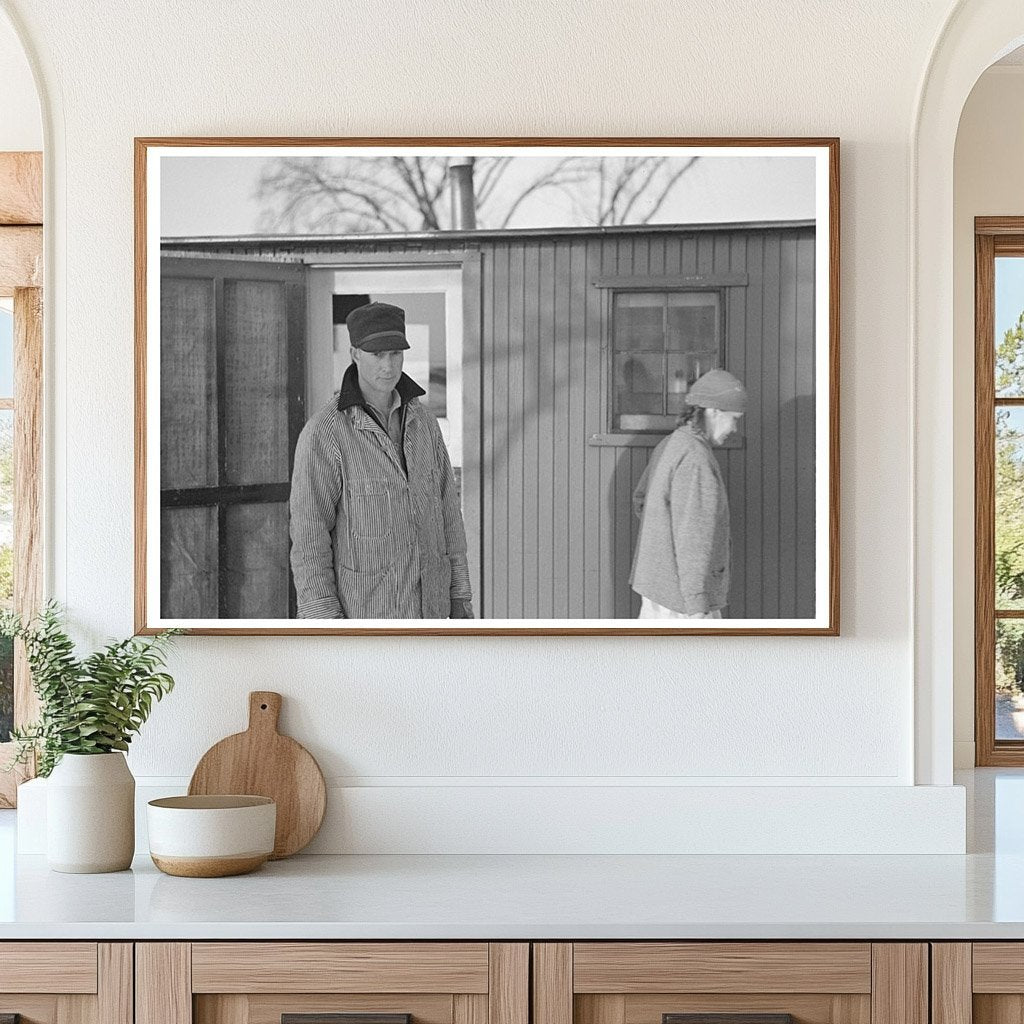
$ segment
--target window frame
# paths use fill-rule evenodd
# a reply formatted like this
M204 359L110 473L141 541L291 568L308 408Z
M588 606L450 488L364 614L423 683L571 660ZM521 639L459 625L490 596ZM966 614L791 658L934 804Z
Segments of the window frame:
M608 408L606 421L608 433L618 435L650 434L660 437L670 431L665 429L627 429L617 425L616 421L623 414L616 411L616 358L622 354L628 354L628 350L617 347L616 312L617 299L623 295L641 295L656 296L662 299L663 317L667 315L669 295L689 294L714 296L716 300L713 305L717 314L717 365L724 367L726 360L726 316L727 294L725 288L713 286L678 286L667 288L635 287L610 289L608 297L609 307L609 348L610 364L608 374ZM664 335L662 355L666 377L663 382L664 396L667 408L668 385L667 372L668 359L671 354L665 346Z
M43 597L43 480L42 476L43 356L43 303L42 154L38 152L0 153L0 271L0 296L14 299L13 403L14 417L14 609L24 618L32 618L41 608ZM38 718L39 705L32 684L22 643L15 645L14 678L14 725L20 727ZM36 774L32 762L8 773L0 770L0 807L16 807L17 785ZM15 755L14 743L0 743L0 766L6 766Z
M996 700L996 654L995 635L997 618L1024 622L1024 610L997 609L995 598L995 418L997 408L1024 407L1024 397L996 399L995 390L995 260L999 257L1024 257L1024 217L976 217L975 222L975 764L979 767L1024 767L1024 740L1000 740L996 738L995 714Z
M720 365L726 369L728 362L728 312L730 289L749 287L749 274L742 272L723 272L688 276L645 276L601 277L593 280L592 285L602 293L602 343L605 376L603 420L606 432L591 436L587 444L598 447L655 447L670 431L640 431L619 429L614 424L614 377L615 371L614 314L615 296L622 292L663 293L672 292L718 292L719 313ZM728 448L745 448L745 437L738 431L719 447Z

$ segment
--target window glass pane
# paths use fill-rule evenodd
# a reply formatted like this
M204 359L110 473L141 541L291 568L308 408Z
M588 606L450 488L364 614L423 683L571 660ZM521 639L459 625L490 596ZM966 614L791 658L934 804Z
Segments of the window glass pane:
M638 353L620 353L615 356L614 369L615 413L630 412L663 413L665 385L664 356Z
M1024 609L1024 408L996 408L995 426L995 608L1004 610Z
M667 314L667 345L670 350L697 353L713 353L717 356L719 347L718 328L718 295L714 293L685 293L670 293Z
M13 311L0 306L0 397L13 398Z
M616 350L642 350L652 352L663 352L665 347L664 330L664 294L623 292L615 295L614 304L614 342Z
M995 388L997 397L1024 397L1024 257L1000 257L995 260Z
M1024 622L1013 619L1001 619L996 621L996 706L995 711L997 740L1015 740L1024 739Z
M11 607L13 600L13 411L0 409L0 605L6 608ZM0 639L0 742L7 741L13 722L13 645L11 641Z

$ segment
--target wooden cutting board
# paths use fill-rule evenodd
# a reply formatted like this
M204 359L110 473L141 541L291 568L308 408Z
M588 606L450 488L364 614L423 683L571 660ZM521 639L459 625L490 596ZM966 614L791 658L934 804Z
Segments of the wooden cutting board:
M189 795L234 794L260 795L273 798L277 805L275 845L271 859L280 859L298 852L310 842L320 828L326 808L326 789L322 772L312 755L296 741L277 732L282 696L276 692L257 691L249 694L249 724L247 730L227 737L216 744L201 758L192 776L188 791Z

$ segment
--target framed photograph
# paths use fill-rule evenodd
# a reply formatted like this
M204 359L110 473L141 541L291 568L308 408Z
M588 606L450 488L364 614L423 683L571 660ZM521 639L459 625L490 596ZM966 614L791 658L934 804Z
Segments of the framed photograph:
M839 146L838 139L141 138L136 140L136 614L139 633L177 626L199 633L475 634L838 634L838 500Z

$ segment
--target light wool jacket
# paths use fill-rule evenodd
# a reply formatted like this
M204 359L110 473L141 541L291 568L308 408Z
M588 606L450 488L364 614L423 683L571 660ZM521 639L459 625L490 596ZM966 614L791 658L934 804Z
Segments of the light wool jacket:
M704 614L721 609L727 604L730 581L730 512L725 484L718 463L706 437L684 424L657 445L633 494L634 510L641 520L630 583L635 592L663 606L686 615Z
M398 446L365 406L354 365L346 373L340 394L304 426L296 447L290 502L291 560L300 618L449 618L452 601L470 601L471 594L464 527L449 457L436 418L418 402L424 391L403 373L397 388L402 405L402 444Z

